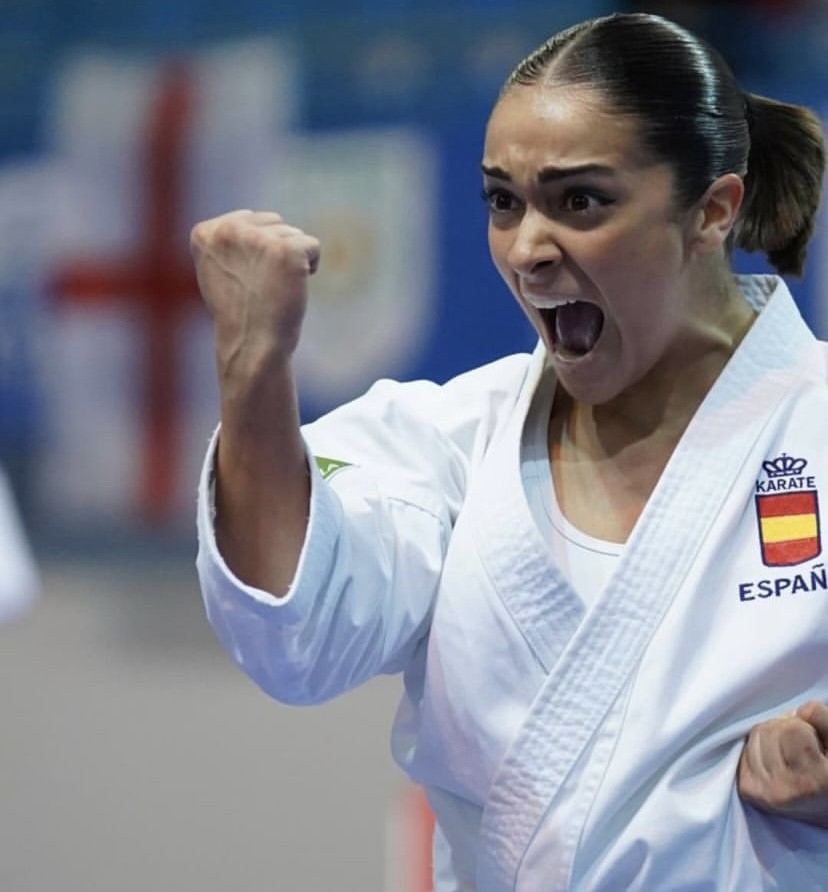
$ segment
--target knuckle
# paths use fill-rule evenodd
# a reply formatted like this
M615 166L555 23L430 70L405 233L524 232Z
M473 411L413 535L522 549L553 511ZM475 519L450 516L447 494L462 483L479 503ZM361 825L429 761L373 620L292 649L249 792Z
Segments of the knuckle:
M189 242L192 253L198 253L202 251L208 239L208 222L202 221L193 226L190 232Z
M236 220L230 217L219 218L213 230L211 241L218 249L226 249L239 243L240 239L244 232L245 227Z
M800 725L794 725L783 730L780 740L780 747L786 766L793 771L809 770L820 761L822 754L816 738L811 727L804 724Z
M802 726L798 722L786 721L781 723L778 729L778 735L780 743L790 745L800 745L803 739Z
M798 717L807 722L812 723L819 720L819 718L825 716L828 710L824 704L817 700L812 699L806 702L799 707L796 712Z

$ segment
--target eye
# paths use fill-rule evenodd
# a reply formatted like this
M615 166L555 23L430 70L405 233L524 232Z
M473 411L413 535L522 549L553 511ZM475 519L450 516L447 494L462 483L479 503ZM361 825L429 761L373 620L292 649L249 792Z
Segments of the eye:
M518 201L512 194L503 188L495 187L491 188L484 188L481 193L481 198L488 207L490 213L494 214L499 213L508 213L517 210L518 206Z
M564 194L562 202L563 209L576 213L585 213L612 204L613 200L604 195L595 192L582 189L571 189Z

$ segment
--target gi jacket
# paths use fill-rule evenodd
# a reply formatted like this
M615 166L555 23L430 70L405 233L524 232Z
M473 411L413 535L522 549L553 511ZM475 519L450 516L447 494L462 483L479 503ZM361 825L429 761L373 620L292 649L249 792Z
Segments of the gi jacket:
M657 484L603 593L588 611L561 572L534 522L521 480L520 447L524 421L545 363L544 352L505 358L445 384L379 382L368 394L304 429L313 467L311 518L299 568L286 599L243 586L226 567L215 546L209 489L212 449L205 465L199 508L201 582L210 621L232 657L265 691L289 703L320 702L379 673L405 671L405 692L392 734L395 759L412 778L425 786L438 821L435 843L435 889L486 892L740 892L828 890L828 832L754 810L739 799L734 778L745 735L753 725L813 698L828 699L828 577L823 549L828 486L828 350L809 333L781 280L760 276L741 282L746 295L761 313L692 420Z

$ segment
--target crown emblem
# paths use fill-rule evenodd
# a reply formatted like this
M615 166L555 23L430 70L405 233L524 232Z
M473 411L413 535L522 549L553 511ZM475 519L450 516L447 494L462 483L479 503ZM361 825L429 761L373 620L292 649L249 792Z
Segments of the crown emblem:
M788 476L799 476L808 463L804 458L794 458L783 452L779 457L771 461L763 461L763 468L770 479Z

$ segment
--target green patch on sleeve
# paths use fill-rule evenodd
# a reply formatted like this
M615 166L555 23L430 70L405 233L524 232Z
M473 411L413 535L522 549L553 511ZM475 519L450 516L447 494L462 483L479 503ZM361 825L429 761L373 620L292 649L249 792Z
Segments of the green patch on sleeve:
M340 470L344 468L352 466L351 463L336 459L319 456L314 456L315 461L319 469L323 479L327 480Z

